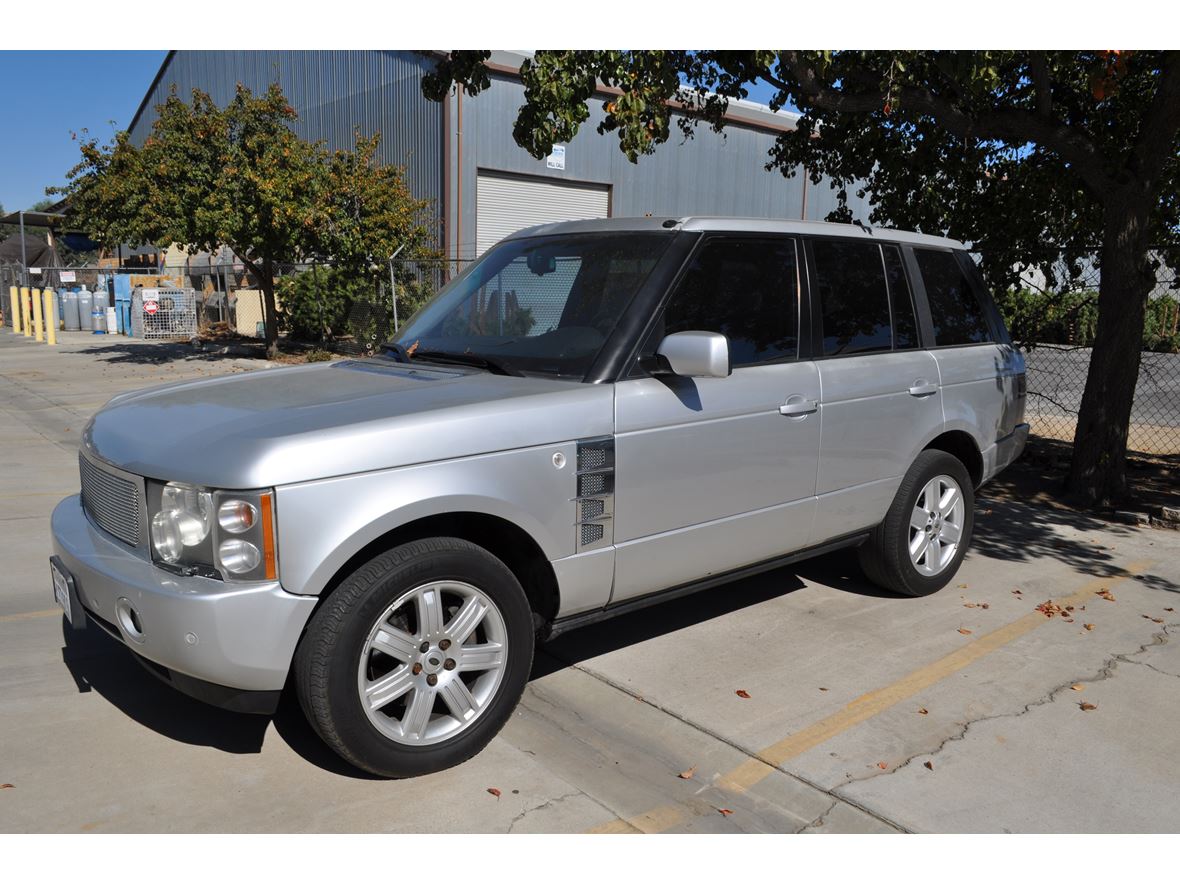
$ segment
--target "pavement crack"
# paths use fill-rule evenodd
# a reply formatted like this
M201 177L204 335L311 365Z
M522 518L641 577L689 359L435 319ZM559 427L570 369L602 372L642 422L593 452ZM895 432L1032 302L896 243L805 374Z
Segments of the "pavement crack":
M795 831L795 834L801 834L808 831L817 829L823 825L828 815L832 813L842 800L836 799L831 804L831 805L813 820L802 827Z
M516 825L529 816L535 813L551 807L561 802L584 794L579 790L564 794L548 799L544 803L525 809L514 817L509 823L506 833L512 833Z
M1113 654L1105 660L1095 675L1090 677L1072 678L1052 688L1046 693L1015 711L994 714L973 718L962 723L957 731L944 738L932 749L923 750L909 756L896 766L883 771L877 771L857 777L851 777L832 788L831 793L847 801L848 797L839 791L857 783L890 776L906 768L918 758L937 756L949 743L963 740L974 725L1001 719L1012 719L1021 717L1038 707L1053 703L1061 693L1070 689L1072 685L1082 682L1092 684L1110 679L1115 675L1119 664L1136 664L1148 667L1169 676L1177 676L1160 670L1145 662L1132 659L1151 648L1168 643L1168 630L1180 624L1165 624L1160 631L1153 633L1150 641L1143 644L1133 652Z

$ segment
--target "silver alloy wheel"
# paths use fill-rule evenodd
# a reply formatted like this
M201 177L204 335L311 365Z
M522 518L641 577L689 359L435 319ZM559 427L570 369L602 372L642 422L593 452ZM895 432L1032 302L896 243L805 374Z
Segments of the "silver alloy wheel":
M451 580L426 583L405 593L377 619L363 647L358 670L358 689L361 704L370 721L383 735L400 744L422 746L442 742L471 726L489 706L502 680L507 661L507 631L500 611L488 595L470 584Z
M941 573L954 558L962 539L965 511L963 494L956 480L948 475L939 475L930 480L919 494L910 518L908 548L911 561L920 574L930 577Z

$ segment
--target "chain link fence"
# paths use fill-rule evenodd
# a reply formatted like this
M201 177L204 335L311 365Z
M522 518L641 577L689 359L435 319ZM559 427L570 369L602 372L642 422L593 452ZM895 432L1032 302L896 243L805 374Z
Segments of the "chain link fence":
M1026 358L1028 396L1026 410L1032 434L1072 442L1088 371L1096 324L1100 272L1090 256L1061 256L1043 268L1022 272L1021 285L996 294L999 305L1015 343L1021 348ZM1162 265L1148 300L1140 371L1132 407L1128 444L1131 450L1152 454L1180 454L1180 275Z

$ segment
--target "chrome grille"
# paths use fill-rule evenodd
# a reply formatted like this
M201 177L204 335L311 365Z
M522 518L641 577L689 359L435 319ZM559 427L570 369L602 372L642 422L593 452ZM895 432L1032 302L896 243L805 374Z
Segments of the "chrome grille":
M104 470L84 457L79 455L82 503L86 512L99 527L129 545L139 546L141 520L138 490L134 482Z

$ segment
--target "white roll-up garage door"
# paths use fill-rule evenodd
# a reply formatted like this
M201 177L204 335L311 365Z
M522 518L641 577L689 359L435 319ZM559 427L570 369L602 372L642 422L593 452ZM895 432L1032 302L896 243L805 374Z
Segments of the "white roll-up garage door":
M593 185L480 173L477 177L477 252L481 254L501 239L525 227L557 221L603 218L609 215L609 189L604 185Z

